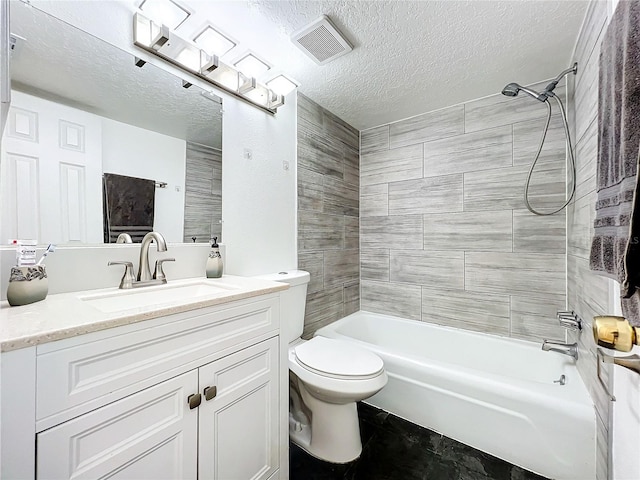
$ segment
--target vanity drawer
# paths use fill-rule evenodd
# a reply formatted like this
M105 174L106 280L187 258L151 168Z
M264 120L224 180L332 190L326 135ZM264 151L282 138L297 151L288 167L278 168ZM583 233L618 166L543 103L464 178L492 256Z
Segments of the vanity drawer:
M37 388L36 415L40 429L54 425L58 422L118 399L183 372L187 368L193 368L195 362L210 361L233 352L236 346L248 346L253 338L259 339L276 334L279 327L279 298L275 296L229 306L209 308L165 317L55 343L68 348L58 348L53 344L39 352L37 358ZM39 422L55 415L55 421Z

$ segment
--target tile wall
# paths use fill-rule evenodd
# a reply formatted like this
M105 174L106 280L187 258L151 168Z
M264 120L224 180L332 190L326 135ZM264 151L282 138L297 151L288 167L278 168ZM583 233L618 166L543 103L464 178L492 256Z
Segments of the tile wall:
M591 1L572 59L578 63L578 73L570 84L569 93L572 105L572 124L576 155L577 181L575 200L568 208L568 239L567 262L568 304L585 322L582 334L570 334L571 341L579 341L578 369L595 403L597 415L597 480L607 480L609 413L609 401L597 378L597 368L596 347L591 334L592 316L613 313L609 311L610 293L613 281L589 271L589 255L595 215L596 187L598 83L598 69L600 45L608 20L608 7L606 1ZM603 368L605 381L609 381L608 370Z
M546 119L546 107L528 96L508 97L498 94L361 132L360 195L361 309L477 331L538 341L544 337L565 339L565 332L557 324L555 312L565 308L566 296L566 213L540 218L526 211L523 200L524 182ZM544 210L561 205L565 197L565 144L561 121L556 112L552 119L547 142L531 182L530 201L537 209ZM498 93L504 85L495 85ZM564 88L558 88L558 93L564 95Z
M218 238L218 242L222 242L221 232L222 204L222 156L221 151L210 147L192 143L187 143L186 150L185 212L184 225L184 243L192 243L195 236L197 243L207 242L214 236Z
M358 310L360 306L359 225L360 204L359 199L359 131L298 92L298 118L297 123L298 155L298 267L311 273L311 278L308 288L305 322L303 337L308 338L319 328Z

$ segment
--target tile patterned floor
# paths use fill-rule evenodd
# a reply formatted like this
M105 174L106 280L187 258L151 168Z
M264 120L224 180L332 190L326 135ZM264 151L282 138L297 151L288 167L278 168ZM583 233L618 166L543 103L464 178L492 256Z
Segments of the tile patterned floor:
M311 456L291 443L290 456L290 480L545 480L544 478L492 456L479 451L427 429L418 426L374 407L360 403L358 405L363 446L363 452L359 459L344 465L339 465L321 461Z

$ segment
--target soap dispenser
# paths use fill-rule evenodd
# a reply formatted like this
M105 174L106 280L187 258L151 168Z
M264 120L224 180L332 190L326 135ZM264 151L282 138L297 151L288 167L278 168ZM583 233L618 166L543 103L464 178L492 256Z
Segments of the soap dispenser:
M217 237L213 237L213 241L211 245L211 250L208 257L206 265L206 274L207 278L220 278L223 273L223 264L221 256L217 242Z

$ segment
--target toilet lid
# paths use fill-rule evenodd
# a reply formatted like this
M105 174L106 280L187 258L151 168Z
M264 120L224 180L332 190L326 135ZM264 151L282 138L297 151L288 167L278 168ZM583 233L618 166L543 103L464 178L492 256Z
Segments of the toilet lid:
M295 355L298 363L307 369L321 375L338 378L361 379L373 378L379 375L383 370L384 365L382 360L372 352L338 340L321 337L314 338L295 347Z

